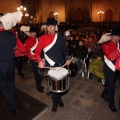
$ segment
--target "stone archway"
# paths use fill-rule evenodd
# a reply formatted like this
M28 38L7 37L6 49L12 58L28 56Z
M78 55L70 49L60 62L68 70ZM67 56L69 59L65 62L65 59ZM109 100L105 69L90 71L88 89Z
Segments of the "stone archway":
M110 9L108 9L105 13L105 21L107 22L111 22L113 19L113 11Z
M105 11L105 15L104 18L105 16L104 20L107 21L116 21L118 17L119 13L117 9L113 4L109 3L108 4L107 3L103 9L104 13ZM110 16L109 17L109 15L110 15Z
M55 18L54 13L52 10L49 14L49 18Z
M90 12L89 8L85 2L81 1L74 1L76 2L71 2L68 7L66 11L66 21L71 22L78 21L82 22L80 21L89 21L90 19ZM79 15L81 16L78 16Z
M74 13L74 21L79 22L83 21L84 17L84 14L82 9L81 8L77 8Z

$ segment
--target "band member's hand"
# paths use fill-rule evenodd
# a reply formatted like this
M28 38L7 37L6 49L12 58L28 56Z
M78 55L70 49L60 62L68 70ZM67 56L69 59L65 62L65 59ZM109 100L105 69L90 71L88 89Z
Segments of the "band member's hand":
M41 61L38 66L40 68L44 68L45 67L43 62Z
M66 63L66 65L70 65L71 61L72 60L67 60Z

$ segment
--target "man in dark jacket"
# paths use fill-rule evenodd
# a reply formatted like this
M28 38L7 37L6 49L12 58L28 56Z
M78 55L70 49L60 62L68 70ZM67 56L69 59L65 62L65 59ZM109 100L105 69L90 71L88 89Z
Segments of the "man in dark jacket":
M5 97L11 108L12 112L17 112L15 96L15 76L14 59L14 49L16 45L16 38L14 34L5 30L4 30L2 22L0 22L0 57L1 55L0 60L0 89L4 97Z
M16 44L16 36L12 33L6 30L10 30L13 26L15 26L17 22L21 20L22 14L22 12L15 12L13 13L6 13L4 16L0 17L0 89L3 95L10 106L12 114L13 113L18 113L17 106L16 108L15 91L15 74L14 57L15 57L14 54L15 53L14 51Z
M40 37L39 40L37 47L35 51L35 53L36 59L38 63L40 68L45 68L45 65L48 67L58 67L62 66L63 62L63 56L64 56L66 61L66 65L69 65L70 63L69 56L65 41L64 37L60 34L58 34L55 32L55 28L57 23L55 19L53 18L48 18L47 20L47 24L48 34L46 34ZM61 99L61 95L59 94L54 93L52 96L53 105L52 110L54 112L58 111L57 110L57 106L63 107L64 105ZM44 66L44 62L43 62L41 57L40 56L40 55L42 51L43 49L45 60L45 64Z

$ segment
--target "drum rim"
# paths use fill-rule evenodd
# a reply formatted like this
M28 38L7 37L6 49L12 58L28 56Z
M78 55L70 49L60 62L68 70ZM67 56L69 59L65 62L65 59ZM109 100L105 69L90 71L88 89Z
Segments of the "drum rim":
M63 90L49 90L56 93L61 93L66 91L70 88L69 87Z
M62 80L68 76L68 74L66 75L65 76L61 78L55 78L57 77L52 76L48 75L51 79L56 80L57 79L57 81L58 81Z
M47 76L51 76L53 78L57 79L61 79L63 78L59 78L50 74L49 72L54 70L49 70L47 74L49 75ZM62 70L62 69L66 70L66 74L63 76L67 76L69 73L67 69L65 68L60 69ZM52 68L58 69L61 67L54 67Z

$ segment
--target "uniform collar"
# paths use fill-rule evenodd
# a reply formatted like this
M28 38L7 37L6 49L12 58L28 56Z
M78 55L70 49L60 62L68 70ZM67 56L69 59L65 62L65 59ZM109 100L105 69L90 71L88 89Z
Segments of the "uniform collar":
M55 36L56 33L52 34L48 33L48 35Z

